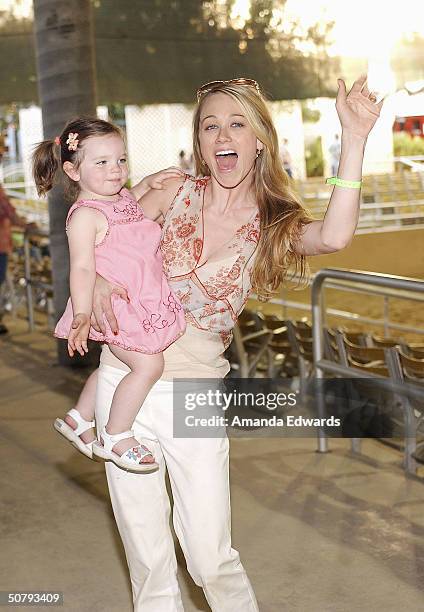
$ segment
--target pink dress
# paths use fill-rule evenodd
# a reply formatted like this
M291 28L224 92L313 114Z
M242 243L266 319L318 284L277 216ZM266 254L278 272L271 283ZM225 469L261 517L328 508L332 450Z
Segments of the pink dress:
M80 207L89 207L102 213L107 218L108 228L105 238L95 248L96 272L109 281L126 289L130 299L129 303L114 294L112 298L112 304L119 328L118 335L114 335L105 318L106 336L90 327L89 339L119 346L125 349L150 354L161 352L165 349L184 333L186 324L182 306L171 290L162 269L162 258L160 249L161 227L155 222L146 218L142 210L128 190L124 189L120 192L121 199L116 202L97 200L79 200L70 208L66 222L67 228L71 215ZM69 297L65 312L57 324L54 335L60 338L67 338L73 317L72 303Z

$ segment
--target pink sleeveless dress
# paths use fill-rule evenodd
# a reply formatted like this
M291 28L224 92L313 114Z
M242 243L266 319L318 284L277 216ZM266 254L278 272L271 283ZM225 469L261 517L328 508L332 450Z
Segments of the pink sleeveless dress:
M109 281L126 289L130 299L129 303L114 294L112 298L112 304L119 328L118 335L114 335L105 318L106 336L90 327L89 339L122 347L124 349L150 354L161 352L183 334L186 326L183 308L171 290L162 268L162 258L160 250L161 228L157 223L146 218L136 201L128 190L124 189L120 193L121 199L116 202L97 200L79 200L70 208L66 223L67 228L72 215L79 207L88 207L99 211L106 217L108 228L105 238L95 248L96 272ZM54 334L57 338L67 338L73 318L72 302L70 297L64 313L58 322Z

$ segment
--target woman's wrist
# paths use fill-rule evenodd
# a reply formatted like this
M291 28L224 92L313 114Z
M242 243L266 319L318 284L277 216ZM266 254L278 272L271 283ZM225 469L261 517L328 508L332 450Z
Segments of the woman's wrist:
M339 163L338 173L337 174L338 178L350 181L360 181L362 178L362 167L366 142L366 138L345 130L342 132L341 143L341 153Z
M355 147L360 149L364 149L367 141L367 137L359 135L354 132L344 129L341 135L341 144L343 148L343 145L351 147Z

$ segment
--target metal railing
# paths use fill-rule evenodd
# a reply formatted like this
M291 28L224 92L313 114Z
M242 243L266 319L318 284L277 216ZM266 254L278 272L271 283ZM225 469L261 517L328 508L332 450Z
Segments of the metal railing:
M401 163L415 172L420 172L424 171L424 155L419 155L417 156L402 156L394 158L394 161Z
M419 335L424 335L424 326L419 328L390 320L390 299L401 299L411 301L415 301L422 304L424 313L424 294L412 292L403 292L399 290L382 288L365 284L362 287L360 282L356 282L352 284L336 278L332 280L325 279L325 288L334 289L347 292L360 293L381 297L383 300L382 311L383 313L381 318L372 318L350 311L346 311L329 307L322 310L325 325L327 316L331 316L355 323L363 323L383 328L384 335L388 336L392 330L403 332L407 332ZM283 307L283 319L289 318L287 313L288 309L297 310L308 313L312 313L312 307L311 303L294 301L282 297L270 299L268 303ZM311 287L314 277L307 283ZM293 280L296 281L300 279L294 275ZM256 297L252 295L253 300Z
M325 373L333 374L347 378L372 378L376 384L393 391L416 398L424 401L424 389L408 383L400 385L395 385L392 380L371 374L327 360L324 356L324 342L323 331L324 323L322 301L322 289L324 282L328 278L386 288L394 290L400 290L424 294L424 281L403 277L367 272L328 268L320 270L315 276L312 285L311 299L312 303L313 353L315 376L318 380L324 378ZM318 452L328 452L328 440L323 429L318 429ZM325 412L322 399L319 394L318 401L318 413L323 416ZM352 450L358 451L359 443L358 439L352 439Z
M26 318L28 322L28 328L31 333L35 328L35 318L34 313L35 309L34 300L34 290L42 291L45 295L45 303L50 326L54 317L53 309L52 296L53 289L52 284L34 277L32 269L32 262L33 258L31 254L32 247L31 242L31 238L49 238L49 232L42 230L17 230L14 232L23 234L23 243L21 248L23 249L23 269L19 266L18 271L14 273L19 277L14 279L19 288L23 288L25 293L25 306ZM13 294L10 299L11 301L12 312L16 315L16 308L13 303L16 293L16 288L14 288Z

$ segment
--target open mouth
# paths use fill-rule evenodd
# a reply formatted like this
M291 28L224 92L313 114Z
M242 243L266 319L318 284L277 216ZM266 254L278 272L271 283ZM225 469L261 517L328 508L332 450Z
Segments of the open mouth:
M238 157L237 153L231 149L219 151L215 154L215 156L218 167L221 171L229 171L235 168L237 163Z

